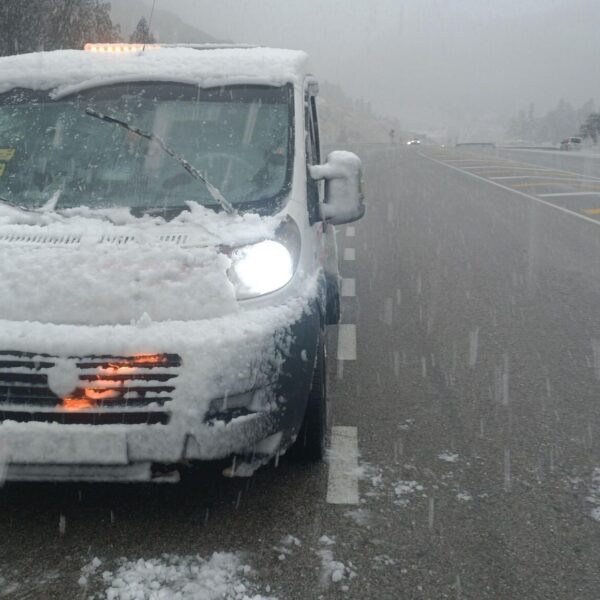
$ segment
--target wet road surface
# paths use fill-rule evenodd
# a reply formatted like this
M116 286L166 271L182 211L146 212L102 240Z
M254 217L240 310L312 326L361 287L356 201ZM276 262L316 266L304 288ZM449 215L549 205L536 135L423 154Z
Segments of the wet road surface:
M369 207L364 221L338 230L344 291L342 321L329 335L329 382L332 440L336 449L328 464L298 465L284 459L259 471L251 479L226 480L213 470L192 471L180 485L6 485L0 492L0 598L105 598L104 569L113 570L119 557L151 559L165 553L209 557L215 551L240 552L252 569L257 593L282 599L342 598L427 599L598 599L600 580L600 225L582 211L597 205L569 206L569 213L532 199L564 188L531 186L525 196L509 189L515 183L536 183L535 179L493 180L488 178L521 176L522 156L499 157L512 162L490 170L464 168L491 165L489 152L381 147L364 149ZM81 570L96 556L103 562L97 573L80 582ZM539 166L560 170L578 178L570 163ZM583 167L583 175L598 176L596 163Z

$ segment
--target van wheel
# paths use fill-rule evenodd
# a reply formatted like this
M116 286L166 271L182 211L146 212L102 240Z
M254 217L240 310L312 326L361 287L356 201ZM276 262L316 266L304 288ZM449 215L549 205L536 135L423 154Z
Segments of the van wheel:
M323 459L325 454L327 422L327 389L326 380L327 376L326 353L324 338L322 336L317 351L317 358L310 392L302 425L295 443L292 448L292 456L299 460L315 462Z

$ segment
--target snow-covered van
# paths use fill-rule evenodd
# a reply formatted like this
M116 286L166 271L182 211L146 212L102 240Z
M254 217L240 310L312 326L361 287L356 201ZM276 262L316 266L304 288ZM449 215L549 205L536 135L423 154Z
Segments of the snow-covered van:
M291 449L306 460L322 457L326 424L326 373L325 326L339 320L338 274L333 225L358 220L364 213L360 159L348 152L335 152L321 158L316 107L317 81L306 72L307 57L303 52L251 47L138 47L98 44L81 51L59 51L0 58L0 477L10 480L156 480L193 461L222 460L228 475L247 475L277 455Z

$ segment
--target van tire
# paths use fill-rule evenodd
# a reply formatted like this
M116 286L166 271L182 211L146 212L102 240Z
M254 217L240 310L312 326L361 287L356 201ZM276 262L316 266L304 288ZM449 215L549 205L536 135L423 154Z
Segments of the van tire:
M323 335L321 334L317 351L316 362L304 417L297 439L291 449L293 458L301 461L314 462L322 460L325 456L327 423L327 370L326 349Z

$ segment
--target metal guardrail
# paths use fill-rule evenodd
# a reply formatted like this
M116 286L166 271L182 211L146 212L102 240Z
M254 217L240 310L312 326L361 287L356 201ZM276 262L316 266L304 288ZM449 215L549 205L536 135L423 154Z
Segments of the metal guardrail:
M378 142L347 142L343 143L337 143L329 144L331 143L322 144L321 148L324 158L329 153L336 150L344 150L353 152L360 150L373 150L397 148L405 147L405 145L400 143Z

